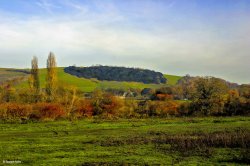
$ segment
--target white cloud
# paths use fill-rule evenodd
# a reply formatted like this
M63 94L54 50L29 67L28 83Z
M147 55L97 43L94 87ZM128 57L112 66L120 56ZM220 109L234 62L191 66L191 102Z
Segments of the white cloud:
M28 67L30 60L34 54L38 56L42 66L45 67L45 60L49 51L54 51L57 57L59 66L65 66L75 64L80 66L84 65L99 64L118 65L151 68L166 73L183 75L188 73L192 75L214 75L238 82L250 82L249 72L250 68L248 64L250 59L248 43L250 43L250 22L243 20L236 25L232 25L234 31L230 31L225 28L226 38L221 36L221 29L213 29L205 24L201 23L197 24L198 28L191 28L175 29L175 25L169 25L165 22L159 23L158 26L152 25L149 29L139 26L134 25L135 22L129 22L129 18L125 15L114 9L115 7L111 5L107 7L113 10L107 10L99 14L91 12L86 6L68 1L63 2L79 11L70 15L58 16L54 14L51 18L33 17L23 20L11 14L1 13L0 20L0 57L1 65L7 67ZM54 6L43 0L38 4L49 12ZM98 8L105 8L102 5ZM192 21L194 27L196 23ZM5 19L10 17L11 20Z

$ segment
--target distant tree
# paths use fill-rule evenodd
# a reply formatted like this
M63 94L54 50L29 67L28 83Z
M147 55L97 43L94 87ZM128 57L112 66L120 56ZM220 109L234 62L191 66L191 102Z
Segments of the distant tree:
M19 95L23 97L20 98L27 102L38 102L40 99L40 89L39 72L38 63L38 59L35 55L31 61L31 72L28 82L29 80L30 89L26 89L26 91L24 89L20 91L19 90ZM28 90L29 92L28 94L27 92Z
M224 106L224 111L226 115L237 115L240 111L241 113L242 107L242 100L239 96L239 92L236 90L230 90L228 93L227 101L226 102Z
M57 75L56 64L56 60L55 55L51 52L50 51L47 61L47 69L46 86L46 92L48 96L49 101L51 101L54 95L55 95L57 82Z
M174 86L173 90L174 96L178 99L187 99L192 100L193 94L195 90L194 83L195 85L195 81L199 78L195 77L191 77L190 75L187 75L183 77L178 81L177 85Z
M245 98L250 99L250 84L244 84L240 86L239 89L240 96Z
M16 93L17 95L16 90L13 86L13 82L11 81L9 81L5 84L7 85L4 85L1 97L3 99L0 99L4 102L10 102L17 101L18 99L18 95L17 97Z
M195 91L193 95L193 100L191 104L191 108L195 111L199 112L205 115L218 115L222 113L223 111L224 104L226 100L226 96L229 89L225 82L220 79L211 77L205 77L203 78L198 78L195 82Z
M31 71L30 84L30 88L31 86L33 90L33 87L36 91L37 92L41 91L40 90L39 74L38 64L38 60L36 56L34 56L31 62L31 66L32 66Z

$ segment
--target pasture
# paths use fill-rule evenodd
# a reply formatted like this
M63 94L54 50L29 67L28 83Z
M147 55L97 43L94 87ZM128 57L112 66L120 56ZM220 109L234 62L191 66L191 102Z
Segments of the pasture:
M59 120L59 121L16 123L0 123L0 160L15 161L21 161L21 165L173 165L245 165L249 164L250 117L207 117L205 118L167 118L161 119L157 118L147 119L125 119L105 120L96 118L73 121Z

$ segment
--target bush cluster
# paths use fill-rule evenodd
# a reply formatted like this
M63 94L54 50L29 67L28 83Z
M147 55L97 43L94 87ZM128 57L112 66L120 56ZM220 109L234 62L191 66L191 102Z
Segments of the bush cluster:
M19 121L28 120L36 120L41 121L54 120L62 118L76 119L81 118L90 118L96 116L103 118L132 118L153 117L157 117L178 116L179 114L178 108L180 104L178 102L171 99L163 100L145 100L125 99L114 95L110 93L98 90L92 93L91 97L87 98L84 98L68 89L69 90L64 90L60 92L56 99L52 102L47 102L46 99L35 102L31 96L30 102L27 102L30 96L17 100L18 102L3 101L0 105L0 119L5 120ZM23 90L15 95L25 95Z

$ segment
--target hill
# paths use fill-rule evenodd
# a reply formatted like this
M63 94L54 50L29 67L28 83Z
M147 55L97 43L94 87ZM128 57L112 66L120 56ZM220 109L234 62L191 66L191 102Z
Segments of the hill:
M164 75L164 77L168 80L168 84L146 84L138 82L130 82L122 81L124 82L114 81L100 81L96 79L92 79L80 78L64 72L64 67L60 67L57 69L58 75L58 80L60 84L63 84L76 87L80 90L84 92L91 92L98 88L99 89L106 89L110 88L117 89L122 89L127 90L131 88L136 89L153 88L153 89L162 87L168 85L173 85L178 81L175 81L181 78L180 76L168 75ZM24 70L11 69L1 68L0 71L0 81L4 82L4 81L22 77L28 77L27 70L24 74ZM45 82L47 70L45 69L40 69L39 72L41 87L45 87ZM28 87L28 83L27 79L17 85L17 89L18 88Z
M153 71L152 70L135 68L118 67L106 66L99 66L83 67L79 67L71 66L65 68L64 71L69 74L74 75L81 78L95 78L102 81L118 81L137 82L141 82L145 84L162 84L160 83L166 84L167 80L163 75L162 73Z

